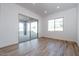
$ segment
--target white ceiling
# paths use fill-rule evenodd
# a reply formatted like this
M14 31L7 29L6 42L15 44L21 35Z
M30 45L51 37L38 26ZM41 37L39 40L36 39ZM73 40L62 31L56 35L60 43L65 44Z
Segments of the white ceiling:
M19 3L17 4L32 11L33 12L34 12L43 17L44 16L46 16L57 12L69 9L77 6L77 3ZM47 11L47 13L44 13L44 11ZM60 8L57 8L58 5Z

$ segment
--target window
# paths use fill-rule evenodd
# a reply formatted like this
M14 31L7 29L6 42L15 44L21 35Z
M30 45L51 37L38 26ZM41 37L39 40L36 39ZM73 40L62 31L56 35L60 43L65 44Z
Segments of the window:
M63 31L63 18L57 18L59 19L48 20L48 31Z
M54 31L54 20L49 20L48 23L48 31Z
M63 18L58 18L60 19L55 19L55 31L63 31Z

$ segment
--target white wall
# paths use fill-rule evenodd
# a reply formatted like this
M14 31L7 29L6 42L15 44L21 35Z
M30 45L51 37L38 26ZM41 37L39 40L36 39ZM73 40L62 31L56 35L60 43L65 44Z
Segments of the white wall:
M0 10L0 48L3 47L14 44L18 43L18 14L20 13L25 15L28 16L38 19L39 19L40 22L41 17L40 17L36 14L30 11L19 6L15 4L0 4L1 5ZM40 29L39 32L40 34ZM40 23L39 24L40 26ZM40 36L40 35L39 34L39 36Z
M0 5L0 20L1 18L1 3Z
M50 15L47 17L43 18L42 27L42 36L52 38L61 39L62 40L75 41L77 40L77 21L76 16L77 16L76 12L76 8L74 8L60 12ZM62 32L48 32L48 20L50 20L54 18L59 18L60 17L64 17L64 31Z
M79 4L77 7L77 12L78 10L77 15L77 42L79 47Z

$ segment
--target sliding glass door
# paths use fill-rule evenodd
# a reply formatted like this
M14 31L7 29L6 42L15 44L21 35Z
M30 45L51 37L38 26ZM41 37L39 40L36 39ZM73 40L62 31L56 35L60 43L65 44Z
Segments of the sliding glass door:
M36 39L38 35L37 36L38 29L37 31L38 26L37 28L38 23L37 25L38 21L33 19L34 18L27 18L29 19L25 18L22 18L22 16L20 16L21 18L19 21L19 42L27 42L25 41ZM25 20L24 21L24 19L25 19Z

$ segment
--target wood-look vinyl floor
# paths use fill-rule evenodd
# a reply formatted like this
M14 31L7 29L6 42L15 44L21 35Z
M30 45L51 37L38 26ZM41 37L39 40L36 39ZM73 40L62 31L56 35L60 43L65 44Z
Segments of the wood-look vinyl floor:
M18 44L3 48L0 49L0 56L78 56L79 54L79 49L77 45L75 44L77 43L71 42L60 40L53 39L43 38L39 38L41 39L36 39L29 41Z

